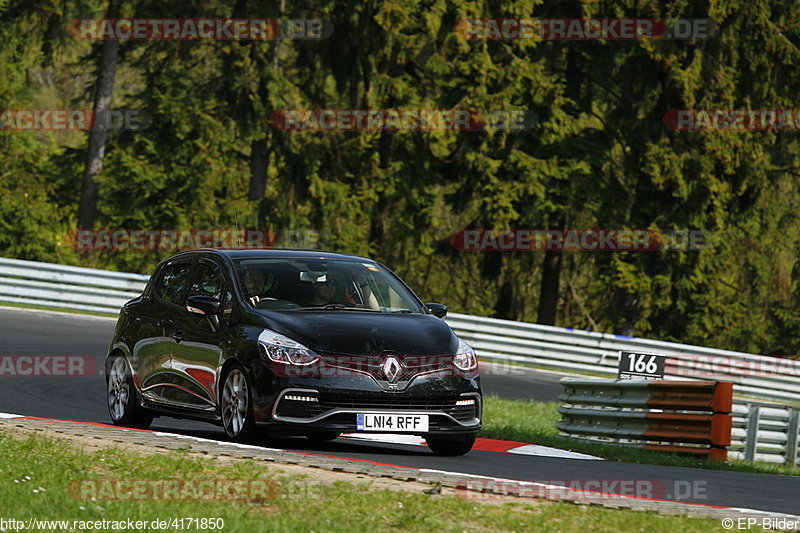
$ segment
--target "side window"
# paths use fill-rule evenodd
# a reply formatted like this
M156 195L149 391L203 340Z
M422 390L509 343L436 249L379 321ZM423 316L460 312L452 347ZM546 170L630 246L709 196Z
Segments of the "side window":
M201 262L198 267L197 275L194 282L191 286L189 295L194 296L208 296L216 298L221 301L223 297L224 278L222 273L216 265L205 262Z
M188 283L189 275L193 264L186 262L181 262L168 265L162 271L161 277L156 287L156 292L159 298L178 305L183 305L182 297Z

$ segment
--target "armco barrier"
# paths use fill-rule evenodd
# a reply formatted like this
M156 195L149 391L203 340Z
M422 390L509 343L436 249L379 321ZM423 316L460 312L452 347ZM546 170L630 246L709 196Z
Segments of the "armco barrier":
M727 382L649 381L582 379L561 379L565 392L560 398L562 405L558 410L563 419L556 424L562 435L584 441L608 443L661 451L700 455L716 460L727 460L727 447L731 442L733 385Z
M734 405L733 416L732 443L729 449L729 457L735 459L753 460L794 465L798 464L800 432L800 408L793 406L783 406L750 402L738 402Z
M616 377L621 351L666 354L665 380L707 380L733 382L738 395L793 403L800 398L800 361L718 349L558 327L450 313L447 320L456 333L473 347L482 359L533 364L568 371L587 371Z
M620 351L667 354L666 378L674 380L699 379L734 382L737 395L794 403L800 396L800 362L725 350L528 323L450 313L446 320L457 334L472 345L482 359L535 364L567 371L588 371L612 376L616 375ZM125 273L37 262L0 258L0 302L11 302L78 309L115 315L126 301L140 294L149 277L142 274Z
M0 258L0 301L89 311L116 315L125 302L140 295L150 276L144 275L12 259Z

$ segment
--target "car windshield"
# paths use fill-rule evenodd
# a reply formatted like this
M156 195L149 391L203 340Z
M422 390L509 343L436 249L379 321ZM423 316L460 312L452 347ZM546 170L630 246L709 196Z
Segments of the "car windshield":
M235 260L238 282L249 304L257 309L286 310L367 311L389 313L425 313L424 309L414 295L391 273L381 266L370 262L360 262L356 260L335 260L280 258L247 258Z

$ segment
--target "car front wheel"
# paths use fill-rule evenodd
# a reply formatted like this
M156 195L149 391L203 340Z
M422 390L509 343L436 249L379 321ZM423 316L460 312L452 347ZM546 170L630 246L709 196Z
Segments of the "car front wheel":
M249 440L254 436L255 426L250 389L247 378L243 370L238 367L233 367L226 373L223 383L221 398L221 413L223 426L228 436L233 440L242 442Z
M476 440L477 434L469 434L465 435L451 436L427 435L425 439L428 446L435 455L444 456L459 456L468 453L472 448Z

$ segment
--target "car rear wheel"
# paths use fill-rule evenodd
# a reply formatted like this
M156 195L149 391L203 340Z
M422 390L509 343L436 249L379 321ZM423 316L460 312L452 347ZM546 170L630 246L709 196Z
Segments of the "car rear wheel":
M425 439L427 444L430 449L435 455L444 456L459 456L468 453L472 448L478 435L474 434L451 436L428 435Z
M243 370L238 367L233 367L226 373L223 383L221 398L221 411L223 426L229 438L236 441L246 441L252 439L255 433L255 426L250 389L247 378Z
M110 416L114 425L141 429L145 429L151 425L154 416L139 405L136 389L133 382L133 377L128 364L124 357L116 354L109 362L107 382L107 402Z

